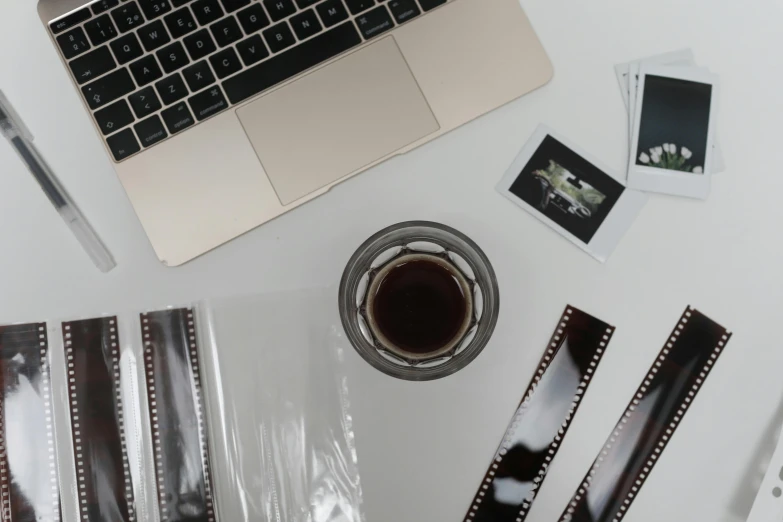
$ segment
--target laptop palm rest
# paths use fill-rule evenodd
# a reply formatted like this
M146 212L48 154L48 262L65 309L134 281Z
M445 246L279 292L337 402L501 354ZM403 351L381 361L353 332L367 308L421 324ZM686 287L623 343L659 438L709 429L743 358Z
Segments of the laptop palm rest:
M439 125L409 68L393 37L387 37L291 83L239 109L237 114L282 204L287 205L438 130Z

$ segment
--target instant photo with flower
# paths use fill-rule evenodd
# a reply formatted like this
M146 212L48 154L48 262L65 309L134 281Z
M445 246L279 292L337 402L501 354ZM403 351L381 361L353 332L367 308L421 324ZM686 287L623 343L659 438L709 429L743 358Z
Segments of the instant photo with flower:
M639 129L636 165L686 173L703 174L708 152L708 135L710 127L710 111L712 99L712 86L708 84L647 74L645 80Z
M709 195L715 163L715 134L717 102L719 91L719 78L705 69L694 67L672 67L644 64L639 69L637 93L633 106L632 133L627 182L629 188L650 192L704 199Z

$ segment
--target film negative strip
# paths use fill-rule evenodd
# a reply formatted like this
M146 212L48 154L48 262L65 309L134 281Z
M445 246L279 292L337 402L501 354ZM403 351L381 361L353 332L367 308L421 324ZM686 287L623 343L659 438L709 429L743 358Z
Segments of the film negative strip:
M562 316L536 372L488 470L465 518L465 522L521 522L525 519L594 373L614 332L613 327L569 305Z
M194 316L191 309L174 309L140 315L144 342L145 373L150 416L152 428L158 498L162 522L215 522L209 457Z
M80 321L68 322L62 324L67 367L71 428L77 474L79 497L79 515L82 522L105 520L135 522L134 498L125 437L122 395L120 379L120 344L118 338L116 317L107 317Z
M48 339L45 322L12 326L0 327L0 381L2 385L2 404L0 408L0 488L2 492L0 502L2 522L58 522L61 518L52 419L48 355Z
M732 335L724 328L689 306L683 314L585 478L559 520L563 522L619 522L625 515L681 421Z

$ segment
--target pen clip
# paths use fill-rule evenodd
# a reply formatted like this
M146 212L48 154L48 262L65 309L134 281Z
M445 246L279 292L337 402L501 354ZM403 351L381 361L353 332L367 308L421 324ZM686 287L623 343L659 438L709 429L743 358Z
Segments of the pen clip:
M10 131L20 136L29 141L33 141L34 137L2 91L0 89L0 130L5 134L9 133L7 126L10 126ZM13 137L9 135L9 139Z

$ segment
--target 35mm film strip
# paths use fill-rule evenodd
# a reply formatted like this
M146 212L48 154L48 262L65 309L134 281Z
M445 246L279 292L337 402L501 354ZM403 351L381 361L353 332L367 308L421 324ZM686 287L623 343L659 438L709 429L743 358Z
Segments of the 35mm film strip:
M563 522L619 522L624 517L726 345L732 335L724 328L699 312L689 307L682 316L610 436L602 450L559 520Z
M22 522L51 521L58 522L61 518L53 434L48 355L48 338L45 323L28 324L0 327L0 383L2 387L2 403L0 407L0 506L0 521L5 522Z
M194 314L191 309L174 309L142 314L141 321L144 346L145 372L149 410L152 429L158 497L162 522L215 522L209 461L209 457Z
M116 316L81 321L67 322L62 325L67 367L71 428L77 475L80 521L85 522L109 520L114 521L135 522L135 515L131 476L125 439L122 394L120 379L120 345L118 337Z
M576 412L582 398L614 332L613 327L569 305L565 311L549 343L538 368L487 472L465 518L465 522L521 522L527 517L530 508Z

